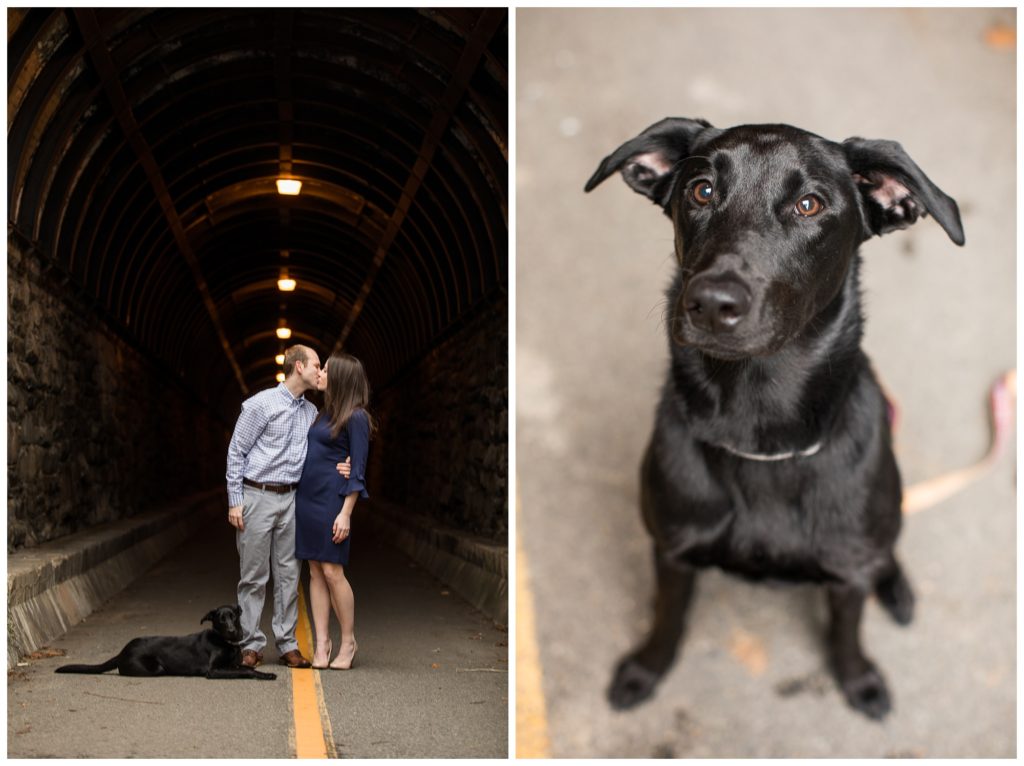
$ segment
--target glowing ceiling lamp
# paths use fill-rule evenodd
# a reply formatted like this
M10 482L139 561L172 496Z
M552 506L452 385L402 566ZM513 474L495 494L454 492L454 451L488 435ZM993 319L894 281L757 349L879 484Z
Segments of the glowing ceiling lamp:
M299 194L303 183L297 179L291 179L279 178L276 182L278 192L280 195L295 196Z
M285 357L283 353L275 356L275 363L278 365L283 365Z
M278 372L276 376L276 380L279 382L283 383L284 382L286 378L284 373L282 372Z
M280 272L280 276L277 282L278 287L280 291L287 292L294 291L297 285L296 280L290 277L287 268L283 267Z
M288 328L286 322L284 318L281 318L276 333L277 337L283 340L291 337L292 332L290 328Z

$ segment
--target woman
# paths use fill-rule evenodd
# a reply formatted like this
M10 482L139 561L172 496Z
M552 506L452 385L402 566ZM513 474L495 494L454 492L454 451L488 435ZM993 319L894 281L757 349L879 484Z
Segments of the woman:
M316 668L348 669L352 666L357 647L354 632L354 595L344 571L349 558L351 516L358 497L369 498L364 482L369 440L374 423L365 408L369 397L369 386L362 364L348 353L330 356L317 381L317 388L325 392L325 405L309 430L306 460L296 496L296 558L310 562L310 596L315 634L315 644L312 666ZM339 650L334 660L329 662L333 646L328 635L331 605L342 627ZM347 480L336 471L336 464L351 457L351 475Z

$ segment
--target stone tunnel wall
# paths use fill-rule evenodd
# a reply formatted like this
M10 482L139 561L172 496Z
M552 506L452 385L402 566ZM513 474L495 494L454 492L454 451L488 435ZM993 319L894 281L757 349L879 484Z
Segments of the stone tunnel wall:
M101 523L128 517L189 494L223 485L226 449L231 427L213 417L194 396L168 377L168 373L119 336L73 290L46 276L40 263L12 238L8 241L8 551L31 546Z
M412 512L428 515L441 524L504 543L507 537L508 509L508 304L506 298L491 306L427 355L386 389L371 394L371 409L380 421L380 429L371 444L368 479L370 494L397 503Z
M232 425L216 419L202 404L168 376L168 372L123 339L74 291L43 273L42 265L11 238L8 251L8 551L33 546L105 522L125 518L192 493L223 486L226 449ZM508 303L503 299L474 318L386 388L373 394L372 408L381 425L370 452L370 493L451 527L505 543L508 518Z

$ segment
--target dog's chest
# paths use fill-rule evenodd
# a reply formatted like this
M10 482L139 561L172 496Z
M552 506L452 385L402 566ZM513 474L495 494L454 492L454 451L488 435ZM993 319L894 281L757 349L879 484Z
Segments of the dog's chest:
M798 482L789 492L781 492L778 487L761 487L755 484L741 488L733 484L729 489L730 502L713 528L706 527L690 536L689 544L681 552L681 558L697 566L714 566L749 579L791 582L823 582L837 580L835 542L849 535L849 530L839 529L840 522L825 510L813 506L814 491L800 488Z
M748 578L789 581L809 581L818 582L834 579L828 572L818 530L809 514L799 506L772 501L768 502L755 502L747 508L735 510L728 528L719 540L714 551L715 564L725 570Z

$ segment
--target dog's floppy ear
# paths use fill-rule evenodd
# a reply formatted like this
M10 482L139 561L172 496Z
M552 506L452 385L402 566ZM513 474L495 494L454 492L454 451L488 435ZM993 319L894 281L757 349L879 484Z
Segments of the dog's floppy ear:
M957 203L937 187L910 158L898 143L893 141L850 138L842 143L864 204L867 215L868 235L885 233L897 229L905 228L916 221L919 215L931 214L955 244L963 245L965 240Z
M621 146L610 155L605 158L585 186L585 191L589 192L617 170L621 170L624 180L633 190L646 196L663 207L667 205L672 188L671 170L676 163L688 156L695 137L711 125L705 121L683 118L667 118L645 129L641 134Z
M213 624L214 617L216 610L211 610L200 620L201 625L203 622L209 621Z

